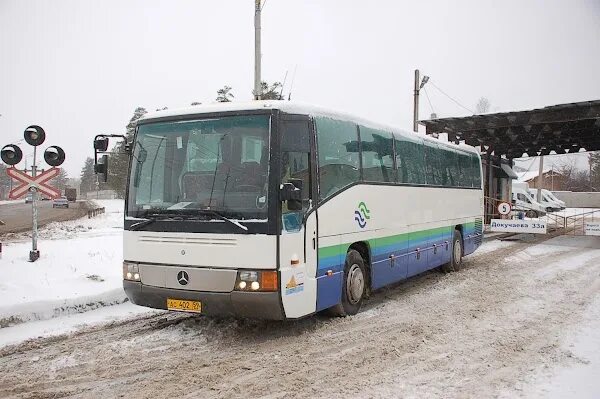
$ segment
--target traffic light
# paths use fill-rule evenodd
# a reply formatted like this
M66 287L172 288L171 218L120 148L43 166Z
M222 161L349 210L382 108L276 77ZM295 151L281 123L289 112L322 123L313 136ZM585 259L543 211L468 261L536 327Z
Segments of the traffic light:
M21 161L23 155L21 149L16 145L5 145L0 152L0 156L3 162L8 165L13 166L17 164Z
M56 146L49 146L44 153L44 159L46 163L50 166L56 167L61 165L65 159L65 154L64 150L60 147Z
M25 130L24 134L24 138L27 143L33 146L38 146L42 144L45 140L45 132L43 128L39 126L35 125L31 125Z

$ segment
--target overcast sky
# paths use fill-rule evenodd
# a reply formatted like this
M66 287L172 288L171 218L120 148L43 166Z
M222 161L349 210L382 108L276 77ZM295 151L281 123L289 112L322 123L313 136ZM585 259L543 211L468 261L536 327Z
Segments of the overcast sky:
M267 0L263 12L263 81L281 81L289 70L287 90L293 70L297 66L292 99L355 113L375 121L411 129L413 72L416 67L431 78L431 82L471 110L481 95L489 98L493 111L517 110L600 98L600 0L427 1ZM22 131L30 124L39 124L47 130L47 145L62 145L68 155L65 167L71 176L78 176L85 158L92 155L92 136L101 133L121 133L138 105L154 111L158 107L178 108L195 101L213 102L219 87L232 85L236 100L250 100L253 83L253 0L210 1L144 0L60 1L0 0L0 146L22 139ZM469 115L468 111L453 103L430 84L426 87L434 110L440 117ZM423 119L432 111L424 94L420 100Z

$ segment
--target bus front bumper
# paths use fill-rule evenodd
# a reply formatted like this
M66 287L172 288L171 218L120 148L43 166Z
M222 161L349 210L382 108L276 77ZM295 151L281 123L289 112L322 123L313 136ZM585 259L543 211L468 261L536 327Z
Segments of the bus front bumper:
M201 314L243 317L262 319L281 320L285 318L278 292L237 292L223 293L192 291L164 288L145 285L139 282L124 280L123 285L126 294L132 303L137 305L159 309L167 309L167 298L196 301L200 301L202 305Z

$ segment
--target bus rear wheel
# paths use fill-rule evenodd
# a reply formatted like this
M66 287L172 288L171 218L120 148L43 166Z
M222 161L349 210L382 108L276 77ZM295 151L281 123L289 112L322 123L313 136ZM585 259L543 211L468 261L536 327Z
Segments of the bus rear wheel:
M448 273L454 271L459 271L462 263L463 248L462 235L459 230L454 230L453 238L452 243L452 248L451 259L448 263L444 264L441 268L443 272Z
M330 309L330 314L342 317L356 314L360 310L366 291L367 274L363 258L357 250L350 250L347 254L345 262L342 290L342 298L340 303Z

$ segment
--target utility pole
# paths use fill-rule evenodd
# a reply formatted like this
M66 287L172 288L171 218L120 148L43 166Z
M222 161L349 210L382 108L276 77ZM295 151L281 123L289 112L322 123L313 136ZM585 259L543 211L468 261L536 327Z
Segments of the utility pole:
M419 105L419 93L420 87L419 89L420 79L420 73L418 69L415 70L414 83L414 103L413 128L414 132L418 132L418 125Z
M538 181L537 202L541 203L541 191L543 187L543 177L544 179L543 172L543 156L540 156L539 170L538 177Z
M415 70L414 89L414 111L413 130L418 133L419 111L419 92L429 80L429 76L423 76L422 81L420 78L420 73L418 69Z
M261 90L261 0L255 0L255 15L254 19L255 35L255 60L254 83L254 92L255 100L260 100L262 95Z
M590 185L590 192L592 192L594 191L593 187L592 174L592 158L590 154L588 154L589 173Z

